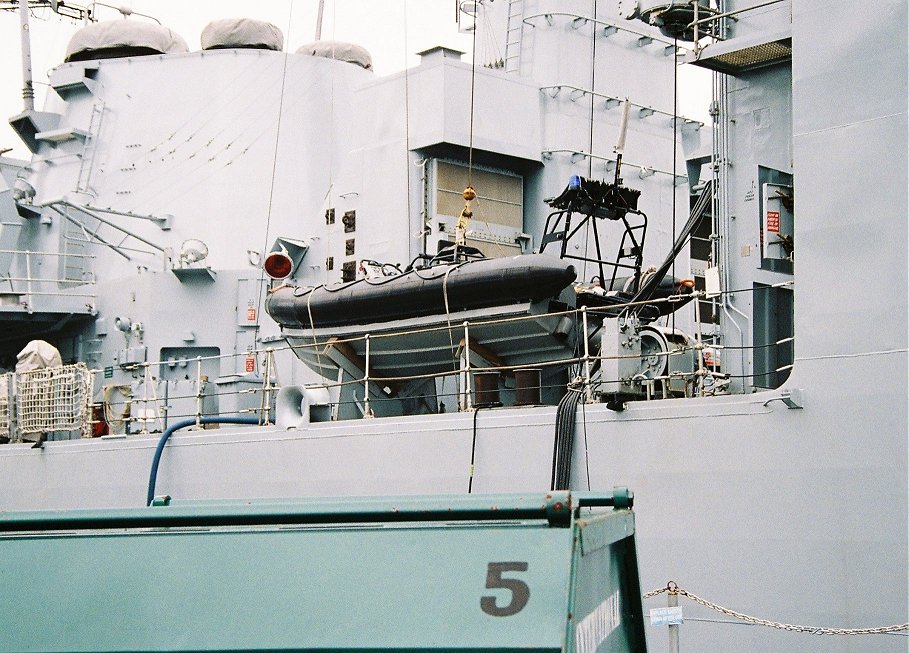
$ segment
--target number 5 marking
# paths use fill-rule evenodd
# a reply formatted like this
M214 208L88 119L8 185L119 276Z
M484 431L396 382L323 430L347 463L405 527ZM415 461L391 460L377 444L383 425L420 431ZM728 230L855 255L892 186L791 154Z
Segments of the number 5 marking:
M530 591L528 586L524 581L513 578L505 578L501 575L505 572L524 572L528 570L528 562L489 562L486 581L486 589L508 589L511 593L511 599L508 604L500 607L497 603L495 596L482 596L480 603L482 611L492 616L500 617L511 616L521 611L526 605L529 599Z

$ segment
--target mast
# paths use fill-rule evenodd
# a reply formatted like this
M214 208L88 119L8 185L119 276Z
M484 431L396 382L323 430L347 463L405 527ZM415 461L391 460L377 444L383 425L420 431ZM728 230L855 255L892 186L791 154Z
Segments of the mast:
M25 112L34 111L34 93L32 81L32 68L30 42L29 19L29 11L28 0L19 0L21 35L22 65L23 82L22 93Z
M321 40L321 34L323 18L324 10L324 0L320 0L318 5L318 9L316 25L315 36L315 41Z

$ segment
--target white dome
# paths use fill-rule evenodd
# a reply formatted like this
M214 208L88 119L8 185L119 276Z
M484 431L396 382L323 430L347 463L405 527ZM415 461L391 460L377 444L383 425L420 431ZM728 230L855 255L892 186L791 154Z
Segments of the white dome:
M355 64L367 70L372 70L372 59L370 54L363 46L344 42L322 40L302 45L297 49L296 53L335 59Z
M283 50L283 34L279 28L269 22L246 18L228 18L210 22L204 29L201 35L201 45L203 50L227 48L255 48L279 51Z
M67 47L65 61L110 57L111 51L136 49L141 51L134 54L147 54L151 51L160 54L188 52L187 44L181 37L166 27L150 23L128 20L117 20L90 24L77 31L71 39ZM122 52L115 56L130 56L130 52Z

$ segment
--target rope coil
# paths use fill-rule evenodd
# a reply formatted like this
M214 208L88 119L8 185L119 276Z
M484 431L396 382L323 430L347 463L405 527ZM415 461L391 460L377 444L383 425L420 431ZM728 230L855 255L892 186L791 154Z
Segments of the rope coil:
M836 628L800 625L777 622L756 617L730 609L707 600L679 587L673 580L664 587L643 594L644 599L651 598L667 592L671 595L681 595L702 606L720 613L751 624L769 627L792 632L797 632L818 635L862 635L895 633L909 630L909 623L899 624L881 627L859 628Z

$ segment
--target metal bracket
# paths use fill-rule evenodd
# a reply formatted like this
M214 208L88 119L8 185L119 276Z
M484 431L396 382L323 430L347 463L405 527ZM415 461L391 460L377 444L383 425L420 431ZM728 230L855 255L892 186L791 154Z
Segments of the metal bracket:
M564 526L570 523L572 514L574 507L571 492L566 492L554 491L546 495L546 515L549 522L550 526Z
M803 399L802 390L797 388L787 389L782 390L780 396L769 399L762 404L766 406L772 402L777 401L781 401L790 409L803 409Z

